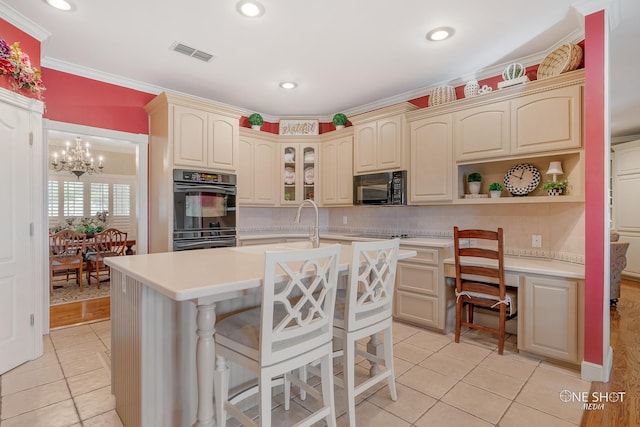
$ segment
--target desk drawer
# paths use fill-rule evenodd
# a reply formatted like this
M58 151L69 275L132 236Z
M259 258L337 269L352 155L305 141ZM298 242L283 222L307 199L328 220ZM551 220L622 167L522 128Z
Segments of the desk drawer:
M403 260L403 262L423 263L432 264L438 264L439 260L438 249L426 249L426 248L411 246L413 247L405 246L401 245L401 249L414 250L417 252L417 256Z
M439 274L438 276L439 269L437 266L433 266L405 263L404 261L397 264L396 283L398 289L428 295L438 296L438 292Z

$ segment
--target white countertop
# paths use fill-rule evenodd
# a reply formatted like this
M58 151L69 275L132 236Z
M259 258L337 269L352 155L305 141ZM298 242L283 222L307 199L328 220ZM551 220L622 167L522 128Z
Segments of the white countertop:
M307 241L295 243L282 243L229 248L223 248L135 255L106 258L105 263L109 266L146 285L158 292L176 301L183 301L212 296L233 293L259 287L264 273L265 250L291 250L311 244ZM352 249L350 245L341 245L339 264L339 271L347 271L352 258ZM418 255L414 250L400 250L398 259L405 259ZM118 286L113 282L111 286Z
M513 273L536 274L578 279L582 280L585 278L584 265L569 263L561 261L546 259L523 257L504 256L504 266L505 272ZM444 260L445 267L450 266L455 266L455 259L452 257ZM473 262L469 262L470 265L480 265L487 264L473 258ZM469 261L463 259L463 264Z

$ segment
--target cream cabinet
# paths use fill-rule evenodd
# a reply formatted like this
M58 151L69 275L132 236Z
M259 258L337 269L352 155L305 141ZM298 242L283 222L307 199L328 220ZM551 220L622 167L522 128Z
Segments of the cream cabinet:
M415 204L445 201L452 201L453 153L453 141L452 114L448 113L426 118L410 122L410 147L411 159L410 163L409 204Z
M319 162L318 143L283 142L279 143L280 155L280 173L281 175L279 195L281 205L299 205L303 200L308 199L318 202L318 186L319 172L317 167Z
M525 276L523 286L518 293L518 349L559 360L578 364L582 362L583 336L583 285L582 281L542 276Z
M320 146L320 150L322 161L320 162L321 178L321 195L320 199L323 206L328 206L353 205L353 137L351 133L347 135L330 139L322 142Z
M515 99L511 101L511 154L516 155L566 149L574 149L582 147L582 93L583 89L582 85L573 85L526 95Z
M505 156L510 154L510 101L501 101L462 110L455 113L455 130L456 160L461 161Z
M401 170L408 168L408 128L405 113L418 107L408 103L404 103L355 116L349 118L354 125L354 137L353 170L354 175L385 171Z
M637 195L640 184L640 140L613 145L612 149L614 150L612 179L613 196L612 200L613 222L613 227L620 235L620 241L630 242L627 252L627 266L623 272L625 276L640 278L640 199Z
M240 138L239 147L240 162L238 172L237 202L242 206L273 206L279 203L279 195L278 191L280 179L279 146L273 139L248 129L242 129Z
M173 247L173 169L187 169L225 172L237 174L239 159L239 122L242 112L228 107L182 95L161 93L144 107L149 116L149 205L158 208L149 210L149 252L170 252Z
M445 288L443 260L450 255L450 248L442 248L406 245L401 244L401 249L416 250L417 256L403 261L399 261L397 265L394 313L395 318L423 326L443 331L447 328L446 321L447 306L447 294L452 292L449 286Z
M239 161L238 145L239 137L239 117L232 117L217 113L210 112L199 108L181 105L174 105L171 109L170 114L173 127L173 165L201 169L236 172Z

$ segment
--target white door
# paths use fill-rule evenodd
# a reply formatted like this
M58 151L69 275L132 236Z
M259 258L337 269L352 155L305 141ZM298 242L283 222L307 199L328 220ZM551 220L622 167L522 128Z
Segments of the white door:
M35 330L32 319L35 314L33 308L34 293L33 278L35 266L30 260L32 252L32 239L30 229L31 208L32 198L30 192L32 175L32 159L29 141L29 112L0 101L0 184L0 261L0 375L32 357Z

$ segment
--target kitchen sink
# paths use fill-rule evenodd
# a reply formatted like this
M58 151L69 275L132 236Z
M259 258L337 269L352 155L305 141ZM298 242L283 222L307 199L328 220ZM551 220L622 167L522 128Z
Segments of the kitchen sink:
M238 252L250 254L261 254L267 251L291 251L304 249L308 249L312 248L312 243L309 241L302 241L298 242L280 243L271 244L257 245L234 247L230 249ZM332 245L329 243L321 243L319 247L325 247Z

